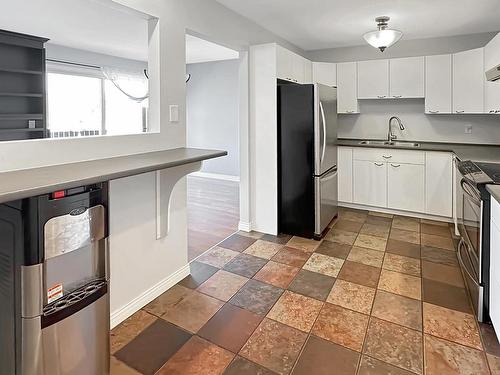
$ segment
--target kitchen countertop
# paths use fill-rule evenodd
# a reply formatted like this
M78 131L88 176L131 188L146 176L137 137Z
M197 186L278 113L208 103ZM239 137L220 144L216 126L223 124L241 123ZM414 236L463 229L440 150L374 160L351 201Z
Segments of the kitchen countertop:
M144 153L94 160L4 172L0 172L0 203L7 202L30 197L49 193L55 191L111 180L174 167L227 155L226 151L189 148L177 148L168 150Z
M500 185L487 185L486 187L487 189L494 198L500 203Z
M443 143L424 142L414 141L420 144L420 147L411 147L383 145L373 145L375 144L363 145L358 143L366 139L346 139L339 138L338 143L339 146L357 147L378 148L405 149L427 151L436 151L451 152L455 153L460 160L470 160L480 162L500 163L500 146L490 145ZM383 140L369 140L372 141L385 141ZM414 143L413 141L408 141L408 143Z

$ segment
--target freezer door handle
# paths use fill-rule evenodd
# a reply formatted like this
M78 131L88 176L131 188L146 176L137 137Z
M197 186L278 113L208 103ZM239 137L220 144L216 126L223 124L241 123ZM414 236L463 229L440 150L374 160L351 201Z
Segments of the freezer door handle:
M326 146L326 140L327 136L326 125L326 119L323 104L321 101L319 103L321 115L323 132L322 148L322 152L320 161L320 165L322 165L325 156Z

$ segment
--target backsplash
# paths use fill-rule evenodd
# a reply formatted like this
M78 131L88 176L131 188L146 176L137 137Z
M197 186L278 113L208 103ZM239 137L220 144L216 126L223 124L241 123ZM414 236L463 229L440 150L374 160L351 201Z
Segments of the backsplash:
M343 138L370 139L387 139L388 121L391 116L399 116L406 128L405 132L400 130L394 122L393 131L397 136L399 140L460 143L500 144L500 115L425 115L424 110L424 99L401 99L389 100L360 100L360 115L338 115L339 126L338 137ZM468 135L464 132L466 125L472 125L472 133Z

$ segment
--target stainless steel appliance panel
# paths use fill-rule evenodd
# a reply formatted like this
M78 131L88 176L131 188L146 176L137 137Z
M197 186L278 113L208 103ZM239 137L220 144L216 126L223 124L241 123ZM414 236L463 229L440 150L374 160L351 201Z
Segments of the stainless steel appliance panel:
M314 149L315 167L314 174L318 176L324 173L333 167L337 165L337 133L338 129L337 116L337 89L317 83L314 87L315 112L314 117L314 137L315 151Z
M320 236L327 227L330 222L338 213L338 172L336 166L320 177L315 177L315 235Z
M483 316L484 294L484 289L479 282L479 276L475 272L471 256L473 253L468 244L462 239L458 246L457 256L464 278L465 284L471 299L478 321L482 322L484 318Z

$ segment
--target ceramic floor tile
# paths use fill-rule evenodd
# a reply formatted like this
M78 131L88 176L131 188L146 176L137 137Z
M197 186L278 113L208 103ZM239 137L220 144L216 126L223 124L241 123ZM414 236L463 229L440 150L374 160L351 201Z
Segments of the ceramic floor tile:
M280 374L289 374L296 360L307 337L307 334L298 330L275 321L268 319L264 319L263 321L252 335L243 348L240 353L241 356Z
M414 244L410 242L397 240L389 238L386 248L386 252L399 255L413 258L420 259L421 253L419 244Z
M423 294L422 297L423 301L436 305L467 313L472 313L467 293L465 289L423 278L422 281L422 290Z
M335 278L310 271L301 269L295 278L289 286L288 289L292 291L318 300L325 301L335 281Z
M224 303L221 301L198 292L193 292L193 293L178 303L169 307L165 313L160 317L170 322L191 332L195 333L221 308Z
M324 240L318 248L317 247L316 253L325 255L345 260L351 250L351 245L342 244L325 240Z
M156 375L204 375L221 374L234 358L234 354L211 343L201 338L194 336L161 368Z
M286 246L278 252L272 259L273 261L295 267L301 268L306 262L309 258L311 254L307 252Z
M158 317L162 316L164 314L172 308L180 303L195 292L192 290L181 285L176 285L171 288L144 307L144 310Z
M155 374L170 357L175 353L190 339L191 335L183 330L165 321L159 319L143 331L135 338L131 342L115 353L116 358L130 367L145 375Z
M370 357L363 355L361 361L359 369L358 375L413 375L413 373L397 367L391 365Z
M440 264L432 262L422 261L422 277L428 279L452 285L463 288L465 287L461 272L459 268Z
M254 279L273 285L280 288L286 289L298 272L299 268L294 267L279 263L269 261L254 277Z
M423 316L424 332L428 334L461 344L467 346L482 350L482 345L480 339L479 332L476 324L476 320L474 316L461 312L426 303L423 303Z
M312 239L308 239L296 236L294 236L288 241L287 246L301 250L311 253L315 251L321 243L321 241L317 241Z
M326 303L323 307L318 318L315 323L312 330L312 334L322 338L359 352L361 351L365 334L368 324L369 317L363 314Z
M378 237L380 237L386 239L388 238L390 230L390 227L387 225L380 225L369 223L365 223L361 229L360 232L362 234Z
M410 298L378 290L375 299L371 315L380 319L401 325L415 330L422 331L422 311L421 302Z
M325 235L324 240L330 241L342 244L349 245L353 245L358 235L357 233L339 230L333 228Z
M220 300L227 301L248 281L248 278L222 270L220 270L204 283L197 289L200 292L216 298Z
M366 265L381 268L384 257L384 253L380 251L367 249L363 248L353 247L350 252L347 258L350 261L364 264Z
M392 271L382 270L379 283L377 288L385 291L419 300L422 298L421 291L421 279L417 277Z
M269 242L273 242L279 244L285 245L292 237L291 235L284 234L280 234L276 236L274 235L264 234L261 238L261 239Z
M423 370L422 333L395 324L380 320L375 318L371 318L363 353L380 360L398 367L400 367L418 374L422 374Z
M420 221L417 219L407 217L395 216L393 219L392 226L394 229L398 229L407 231L420 232Z
M190 270L191 274L182 280L179 284L191 289L195 289L209 278L218 271L218 268L209 265L201 262L193 261L190 265Z
M265 234L258 232L254 231L250 231L250 232L240 230L240 231L237 232L237 234L243 236L252 238L257 240L258 239L263 238L261 237Z
M451 237L445 237L429 234L422 233L421 238L421 242L422 246L427 246L431 247L440 248L453 251L455 250L455 248L452 240Z
M327 299L327 302L349 309L366 314L370 314L375 294L375 289L364 286L339 279L335 283Z
M370 213L367 218L365 222L366 223L377 225L379 226L383 226L387 228L390 228L392 224L392 217L386 217L371 215Z
M355 375L357 365L359 358L359 353L328 341L314 336L310 336L298 361L293 371L293 375L329 375L333 374L340 375Z
M372 216L380 218L391 219L391 222L394 216L393 214L386 213L374 211L369 211L369 217Z
M421 232L427 234L436 235L446 237L451 237L451 233L449 227L447 226L437 225L422 223L421 226Z
M359 247L366 248L379 251L385 251L387 240L384 238L376 237L363 234L360 234L357 238L354 244L354 246Z
M245 250L257 240L255 239L247 236L243 236L239 234L233 234L233 235L229 237L220 243L218 246L239 252L241 252Z
M250 255L270 260L277 252L283 248L283 245L278 244L261 240L257 240L257 241L245 250L244 253Z
M271 371L265 368L247 360L244 358L237 356L233 361L228 367L224 373L224 375L274 375L277 374Z
M393 227L391 230L389 238L390 239L401 241L408 242L419 245L420 243L420 233L418 232L397 229Z
M223 269L230 272L249 278L251 278L268 262L265 259L242 253L240 254L231 261L225 265Z
M450 223L442 221L438 221L427 219L422 219L424 218L420 219L421 223L426 224L434 225L439 226L449 227Z
M426 375L487 375L491 372L489 372L484 353L480 351L431 336L425 334L425 371Z
M355 233L360 231L363 225L363 223L341 219L337 221L333 227L333 228L350 232L355 232Z
M255 280L249 280L229 302L234 305L241 307L260 315L266 315L271 308L279 298L283 292L283 290L268 284Z
M316 253L313 253L309 259L303 267L304 269L322 274L333 277L337 276L344 262L344 260Z
M143 375L138 372L117 359L113 356L110 359L110 375Z
M422 246L421 255L422 261L426 261L445 265L455 267L459 267L458 261L455 252L445 250L426 246Z
M289 291L285 291L278 301L273 307L267 316L269 318L305 332L309 332L321 309L323 302L298 294Z
M157 320L155 316L150 314L143 310L139 310L112 330L110 333L110 351L113 355L115 352L123 347L142 332L146 328Z
M199 330L198 335L217 345L234 353L238 353L250 336L261 322L262 317L249 311L230 304L226 304Z
M343 220L355 221L358 222L363 223L366 221L368 214L366 211L352 210L345 210L339 212L339 218Z
M500 375L500 357L495 356L490 354L487 354L487 359L491 372L492 375Z
M484 350L488 353L493 355L500 358L500 344L498 340L495 332L491 324L483 323L479 323L479 328L482 341L484 346Z
M386 253L384 258L384 262L382 268L387 270L399 272L411 275L420 277L421 269L420 260L418 259L402 256L396 254Z
M376 267L369 266L364 264L349 261L345 261L343 266L338 276L341 279L355 283L373 288L376 288L379 280L380 268Z
M197 261L205 263L215 267L221 268L239 254L237 251L235 251L216 246L200 256Z

